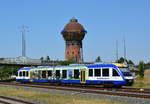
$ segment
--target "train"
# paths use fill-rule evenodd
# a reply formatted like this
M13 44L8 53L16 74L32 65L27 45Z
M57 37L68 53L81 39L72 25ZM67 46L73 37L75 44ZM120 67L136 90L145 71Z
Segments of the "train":
M128 66L123 64L116 63L113 63L109 64L99 64L79 65L60 66L50 66L32 67L25 67L18 70L18 74L16 78L16 81L24 83L29 82L42 83L46 82L51 83L68 84L80 84L93 85L97 85L110 86L115 87L130 86L133 84L134 80L134 79L130 71Z

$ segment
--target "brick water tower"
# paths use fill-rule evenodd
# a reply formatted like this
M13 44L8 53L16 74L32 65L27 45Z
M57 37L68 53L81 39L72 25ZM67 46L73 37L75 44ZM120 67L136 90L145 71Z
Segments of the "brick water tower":
M83 53L82 40L83 40L85 35L87 32L81 24L79 24L77 19L76 18L72 18L69 23L65 26L61 33L62 34L66 44L65 55L65 59L68 60L72 60L76 62L83 62Z

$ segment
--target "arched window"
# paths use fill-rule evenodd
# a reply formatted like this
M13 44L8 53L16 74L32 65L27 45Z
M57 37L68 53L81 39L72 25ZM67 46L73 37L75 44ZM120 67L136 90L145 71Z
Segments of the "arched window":
M67 55L69 55L69 51L68 50Z

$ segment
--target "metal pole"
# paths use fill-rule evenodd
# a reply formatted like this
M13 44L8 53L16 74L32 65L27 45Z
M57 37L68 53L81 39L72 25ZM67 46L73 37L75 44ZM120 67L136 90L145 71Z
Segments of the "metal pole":
M125 36L124 38L124 59L126 59L126 42L125 44L126 40L125 42Z
M29 28L23 25L22 28L21 32L22 34L22 56L25 57L26 57L26 42L25 33L28 32L30 32L25 29Z
M116 59L118 62L118 40L116 40Z
M82 64L84 60L83 59L83 52L82 41L80 42L81 48L80 53L81 51L80 56L81 54L80 58L81 56L81 62Z

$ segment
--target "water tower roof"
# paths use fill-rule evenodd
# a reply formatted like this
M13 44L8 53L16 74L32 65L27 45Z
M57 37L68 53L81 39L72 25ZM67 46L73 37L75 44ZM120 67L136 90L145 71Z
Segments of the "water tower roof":
M84 28L80 23L79 24L77 19L73 17L68 24L64 27L64 31L71 32L77 32L75 31L80 32L84 30Z

